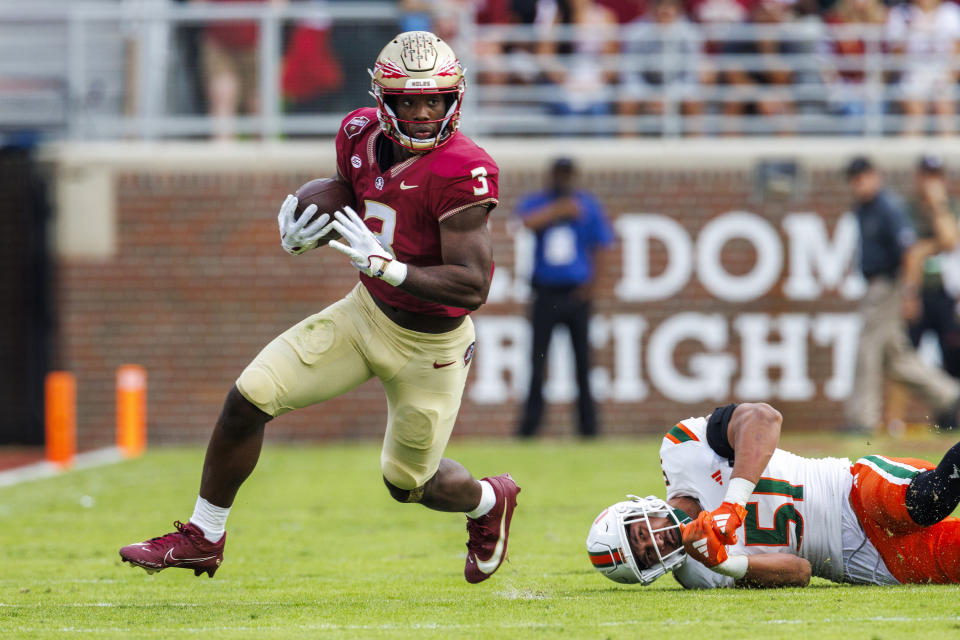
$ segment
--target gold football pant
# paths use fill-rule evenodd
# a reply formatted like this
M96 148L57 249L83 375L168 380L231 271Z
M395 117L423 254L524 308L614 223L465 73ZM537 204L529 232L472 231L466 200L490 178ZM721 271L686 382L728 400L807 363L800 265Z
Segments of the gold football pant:
M395 324L381 312L364 286L359 283L346 297L288 329L265 347L240 375L236 384L243 396L264 412L274 417L339 396L375 376L382 381L388 401L388 417L381 457L381 469L386 480L400 489L410 490L422 485L435 474L456 420L473 353L474 325L469 317L455 330L441 334L429 334L407 330Z

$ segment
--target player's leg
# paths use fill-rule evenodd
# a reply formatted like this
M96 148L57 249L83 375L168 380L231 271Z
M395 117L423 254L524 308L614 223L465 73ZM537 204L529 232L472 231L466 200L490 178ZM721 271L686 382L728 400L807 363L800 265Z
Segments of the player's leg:
M905 493L905 504L907 511L914 522L923 526L930 526L946 518L960 503L960 443L953 446L944 456L936 468L920 472L913 479Z
M931 291L925 290L923 296L923 317L936 333L942 354L942 368L954 378L960 378L960 322L955 311L956 301L941 286Z
M240 486L256 466L262 445L265 425L273 417L254 406L234 385L228 393L206 450L199 495L211 504L230 507Z
M381 470L390 494L400 502L417 502L433 510L466 512L476 507L481 498L481 486L462 465L442 457L457 416L472 357L474 335L472 322L468 318L461 327L446 334L431 336L410 332L388 325L383 328L396 334L394 353L382 353L374 363L374 369L382 378L388 404L388 422L381 454ZM434 367L434 363L438 363L449 366Z
M937 412L937 424L953 429L956 423L956 414L960 401L960 383L938 367L929 366L921 360L917 352L913 349L905 332L900 331L889 341L886 353L887 364L891 379L903 383L922 395L927 404Z
M849 427L854 429L871 430L875 429L881 420L882 390L884 355L884 342L888 333L890 290L884 282L871 281L867 293L861 301L860 311L863 321L857 352L853 388L846 402L845 411L846 420Z
M921 526L913 519L908 510L906 496L908 489L918 475L934 466L928 462L923 460L909 458L893 458L876 455L870 455L856 461L850 470L854 477L854 488L851 494L851 501L858 516L866 529L869 523L875 523L877 527L888 535L902 535L918 530Z
M212 577L222 560L226 520L238 489L256 466L263 440L264 425L272 418L292 410L321 402L341 394L369 379L373 374L356 345L360 341L350 296L290 328L266 346L243 372L228 395L207 449L199 494L193 515L185 526L179 523L175 532L121 549L122 559L152 572L170 567L193 568L198 575L205 571Z
M375 367L384 383L389 409L388 422L381 459L381 468L385 483L393 498L401 502L417 502L433 510L463 512L467 515L468 553L465 576L469 582L479 582L493 574L505 557L510 524L519 488L508 474L476 480L460 463L442 456L456 420L474 349L474 327L469 317L458 329L438 336L418 334L387 325L385 330L393 332L395 351L383 354ZM453 363L437 368L435 363Z
M536 433L540 425L544 408L543 387L544 385L548 351L552 333L557 321L556 297L546 288L539 288L535 293L531 316L531 372L527 398L524 407L523 415L518 430L518 435L522 437L531 437Z
M590 355L589 336L590 302L586 300L571 299L566 321L569 331L575 360L576 378L578 386L578 399L577 403L579 432L581 436L590 437L597 435L597 427L596 408L590 383Z

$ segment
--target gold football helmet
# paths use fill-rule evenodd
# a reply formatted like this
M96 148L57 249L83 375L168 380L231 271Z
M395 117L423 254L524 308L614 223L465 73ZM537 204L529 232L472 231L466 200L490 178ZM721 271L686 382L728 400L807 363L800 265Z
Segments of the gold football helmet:
M372 94L378 102L378 117L381 129L390 139L415 152L425 152L440 146L450 139L459 126L460 112L465 84L463 69L452 48L435 34L424 31L410 31L398 35L381 50L372 72ZM440 94L446 99L447 111L443 118L428 122L440 124L436 136L426 139L420 139L409 136L404 130L403 125L412 122L398 118L391 104L391 96L412 94Z

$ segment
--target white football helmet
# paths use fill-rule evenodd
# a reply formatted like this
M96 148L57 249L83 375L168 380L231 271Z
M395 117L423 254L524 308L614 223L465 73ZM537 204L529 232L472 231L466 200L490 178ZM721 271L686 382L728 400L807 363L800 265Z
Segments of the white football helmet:
M464 71L456 55L450 46L435 34L425 31L410 31L398 35L385 46L379 54L373 70L369 72L372 78L372 93L378 104L378 117L381 129L390 139L415 152L425 152L438 147L448 141L459 126L460 112L465 85ZM429 122L439 124L437 136L427 139L417 139L406 134L401 125L410 122L398 118L388 99L392 96L411 94L439 94L445 96L448 108L443 118Z
M619 502L605 509L593 522L586 541L587 551L594 567L611 580L622 583L639 583L646 585L682 564L687 557L682 546L664 555L658 545L655 546L659 562L649 567L639 567L628 540L627 525L634 522L643 521L651 535L676 529L680 534L681 523L690 520L684 513L671 507L663 500L654 496L640 497L629 495L630 500ZM667 518L670 523L667 527L652 528L649 517Z

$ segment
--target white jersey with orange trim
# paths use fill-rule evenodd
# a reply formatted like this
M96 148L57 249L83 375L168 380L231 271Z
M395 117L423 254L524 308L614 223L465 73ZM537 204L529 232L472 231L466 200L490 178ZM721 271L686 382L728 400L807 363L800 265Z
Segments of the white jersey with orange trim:
M850 511L849 496L852 481L850 460L845 458L804 458L776 448L746 506L747 516L737 532L738 544L727 547L730 554L788 553L805 558L811 563L813 575L837 582L861 582L860 576L844 575L845 534L842 522L844 511ZM697 499L704 510L713 511L723 502L732 473L732 462L714 451L707 439L708 418L690 418L677 424L665 436L660 450L661 464L667 491L667 499L683 496ZM733 579L715 573L689 559L684 566L674 571L675 578L688 588L706 588L733 585Z

